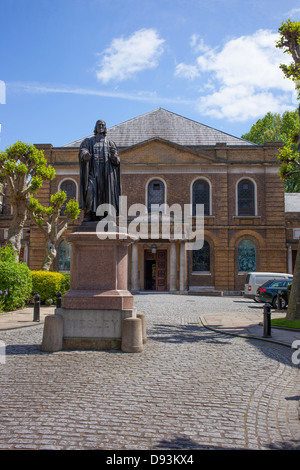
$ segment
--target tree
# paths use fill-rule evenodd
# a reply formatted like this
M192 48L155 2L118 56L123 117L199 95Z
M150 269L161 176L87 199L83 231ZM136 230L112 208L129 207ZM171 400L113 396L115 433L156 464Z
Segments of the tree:
M9 147L3 152L0 153L0 183L8 185L13 212L12 220L8 232L8 238L7 242L11 244L18 258L20 253L22 232L27 216L30 195L36 193L41 186L44 180L50 180L54 178L55 174L54 168L49 165L42 151L37 149L34 145L24 143L19 141Z
M31 194L30 198L30 202L28 207L30 216L45 237L46 243L46 251L42 265L41 270L49 271L53 261L56 256L56 244L67 228L69 222L78 218L80 211L78 202L75 198L68 201L65 207L64 216L61 221L61 211L66 201L67 197L66 193L61 190L50 197L50 207L43 207Z
M279 28L280 38L276 43L276 47L284 49L284 53L291 54L293 61L290 65L281 64L280 67L286 77L292 79L295 84L296 90L298 93L298 100L300 97L300 22L292 22L289 18L287 21L282 23L281 27Z
M300 98L300 22L292 22L289 18L285 23L284 21L279 29L280 37L276 45L276 47L283 49L285 53L292 55L293 62L289 65L282 64L280 67L286 77L293 80L298 96L298 101ZM299 238L298 250L294 269L292 286L289 301L288 310L286 315L287 319L296 319L300 318L300 240ZM279 159L282 163L280 172L283 179L288 180L293 176L291 175L299 174L300 170L299 156L287 146L280 151ZM300 150L300 131L299 133L297 149ZM300 105L299 107L299 116L300 114Z
M279 153L279 157L282 158L283 150L293 156L293 160L297 161L299 155L297 149L297 143L299 127L299 120L298 109L294 111L287 111L282 114L268 112L263 118L258 120L251 128L249 132L242 135L242 138L248 141L261 145L269 141L275 141L282 142L284 146ZM280 175L285 181L285 192L296 192L300 191L300 176L299 171L291 173L288 179L285 178L286 168L282 162L280 169ZM290 166L289 170L295 170L295 163Z

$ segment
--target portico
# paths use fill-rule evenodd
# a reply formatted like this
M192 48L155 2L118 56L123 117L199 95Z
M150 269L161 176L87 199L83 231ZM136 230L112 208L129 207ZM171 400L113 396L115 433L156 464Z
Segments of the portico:
M187 257L185 247L185 240L157 240L140 241L133 243L129 251L129 258L131 259L130 268L130 283L129 287L132 292L146 291L149 292L153 291L162 292L179 292L184 293L187 289Z

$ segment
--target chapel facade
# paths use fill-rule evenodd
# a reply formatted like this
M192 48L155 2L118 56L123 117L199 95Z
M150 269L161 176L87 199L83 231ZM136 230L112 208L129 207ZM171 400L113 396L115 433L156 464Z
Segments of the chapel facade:
M127 225L139 219L143 236L130 246L128 269L129 289L133 292L145 291L225 294L238 293L243 290L247 271L292 272L297 246L297 241L290 230L298 226L298 214L286 221L284 185L279 176L278 143L254 144L173 113L162 108L158 109L107 129L107 137L116 143L121 162L121 174L122 196L126 196L127 212ZM60 147L54 147L50 144L37 144L38 148L43 150L48 162L56 169L56 178L50 182L45 182L38 196L41 204L49 204L51 195L60 189L66 190L69 199L73 197L79 198L79 171L78 154L81 139ZM31 269L40 269L44 253L44 240L39 231L29 221L23 232L22 255ZM203 209L204 239L200 249L186 249L190 240L186 233L187 226L192 232L197 229L196 206L201 205ZM64 240L60 240L57 248L58 254L52 269L59 271L70 271L70 248ZM0 219L0 242L4 244L11 215L8 197L4 202ZM151 220L160 220L158 231L151 232ZM144 214L133 212L136 204L144 205ZM162 220L170 223L169 234L163 228ZM82 221L82 217L68 228L69 232ZM176 208L177 214L175 219L170 208Z

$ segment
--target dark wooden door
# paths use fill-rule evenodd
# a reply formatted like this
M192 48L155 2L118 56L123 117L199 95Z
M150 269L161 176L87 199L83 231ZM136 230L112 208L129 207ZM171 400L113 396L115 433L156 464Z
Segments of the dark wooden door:
M155 254L150 250L145 250L145 278L144 280L145 290L152 290L163 291L167 289L167 250L158 250Z
M167 286L167 250L158 250L156 254L156 290L158 291L162 291L166 290Z

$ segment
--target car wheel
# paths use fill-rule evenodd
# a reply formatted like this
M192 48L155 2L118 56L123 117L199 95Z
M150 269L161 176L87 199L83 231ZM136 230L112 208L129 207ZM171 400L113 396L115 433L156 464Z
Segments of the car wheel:
M285 297L281 297L281 308L284 309L287 307L287 299ZM277 296L276 295L273 299L272 304L275 309L279 309L278 308Z

